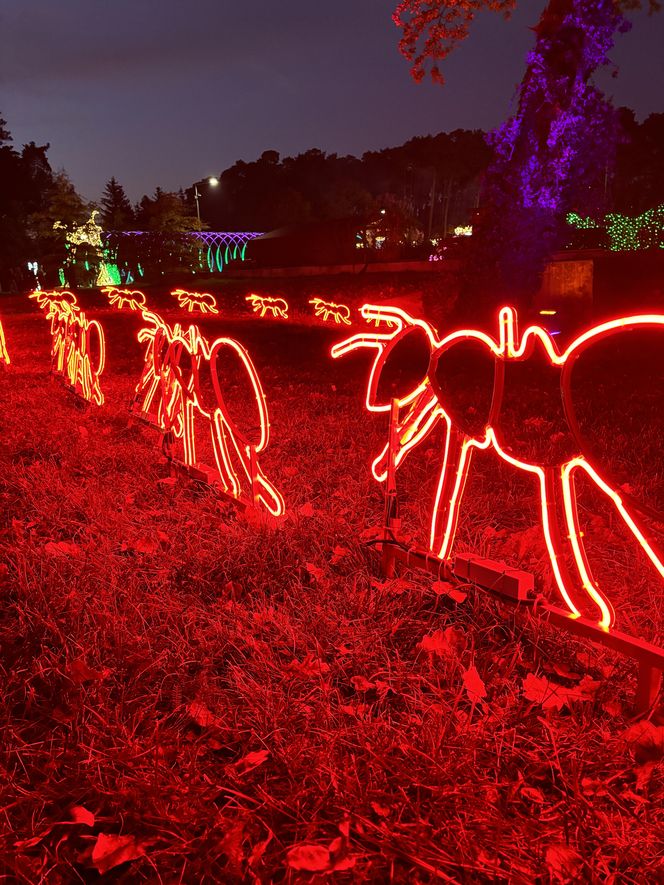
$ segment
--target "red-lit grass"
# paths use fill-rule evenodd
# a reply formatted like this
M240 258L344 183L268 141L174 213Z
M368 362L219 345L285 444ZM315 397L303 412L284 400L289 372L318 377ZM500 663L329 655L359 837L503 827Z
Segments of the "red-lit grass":
M0 664L4 697L0 713L0 856L9 882L216 882L317 880L297 865L340 867L330 878L338 882L656 881L661 857L663 779L661 721L637 744L624 740L634 677L632 665L513 613L470 588L461 602L417 572L384 582L361 535L380 521L382 501L367 464L383 443L381 422L363 414L359 388L342 364L327 363L329 336L293 333L286 341L270 326L239 325L233 330L253 348L273 417L273 438L261 463L288 500L289 516L279 527L239 517L235 509L189 481L170 482L151 430L127 426L126 406L141 363L124 318L108 321L109 363L102 381L107 405L89 410L47 376L48 339L43 318L14 315L5 325L14 368L0 374L3 432L0 448L0 584ZM488 463L470 484L460 544L494 556L522 557L527 567L544 568L522 499L523 478ZM644 592L656 589L654 577L604 532L593 542L623 591L617 607L637 624ZM405 533L426 528L436 455L434 443L403 470ZM559 710L526 698L523 681L536 675L583 696ZM101 834L137 858L99 876ZM648 633L661 637L664 615L650 592ZM474 667L486 688L484 699L469 694ZM77 805L94 814L94 826L72 822ZM505 510L509 532L497 536L496 501ZM289 852L301 845L319 845L318 852Z

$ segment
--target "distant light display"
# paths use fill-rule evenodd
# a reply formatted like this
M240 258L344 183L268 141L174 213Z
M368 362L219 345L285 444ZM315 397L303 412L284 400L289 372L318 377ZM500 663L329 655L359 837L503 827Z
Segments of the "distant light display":
M338 324L342 324L350 325L350 309L347 305L330 302L325 301L319 298L309 299L309 304L313 305L315 316L320 317L326 322L331 318Z
M516 311L508 306L499 310L498 339L476 329L461 329L441 338L427 322L413 318L398 308L364 304L361 315L380 326L388 316L393 322L389 332L361 333L335 345L331 354L335 358L365 347L375 351L366 389L366 409L375 412L391 412L392 405L377 398L380 375L402 341L416 330L424 334L430 350L429 366L424 377L397 403L397 451L392 455L395 469L402 463L408 452L425 440L436 425L442 423L447 430L430 531L430 550L444 562L450 559L458 523L460 507L474 451L491 449L509 464L535 476L539 487L541 524L556 586L570 613L577 618L581 613L574 600L579 594L592 602L599 612L598 626L607 631L614 623L613 607L593 577L585 549L577 511L575 476L580 470L608 498L663 580L664 570L662 558L617 491L585 457L571 394L570 374L576 358L590 345L625 329L664 329L664 315L653 314L624 317L595 326L575 339L561 354L553 337L541 326L531 325L519 336ZM562 462L552 464L516 457L501 418L505 362L529 360L536 353L545 356L560 385L562 401L571 436L578 446L578 454ZM494 363L490 411L481 432L471 432L451 407L439 374L440 358L457 344L472 342ZM387 479L390 448L388 443L372 464L373 476L381 483Z
M605 227L609 240L609 248L613 251L633 251L652 248L664 248L664 203L637 216L632 216L616 213L608 213L601 223L590 217L582 217L577 213L569 213L566 219L569 224L579 230L601 229Z
M262 236L262 232L228 232L206 231L188 231L167 235L181 243L187 243L198 249L201 269L214 273L221 273L227 265L233 261L244 261L247 244L252 240ZM113 231L102 234L108 244L113 243L116 250L124 238L137 238L143 238L146 242L146 251L150 249L149 243L154 242L164 235L158 232L146 231L127 231L117 232ZM140 267L138 272L142 275Z
M267 296L262 296L255 294L251 294L244 299L250 304L254 313L258 313L261 318L265 317L266 313L270 312L273 318L279 317L284 319L288 319L288 303L282 298Z
M158 315L146 311L142 314L147 325L139 331L138 340L147 344L143 374L137 386L132 411L162 430L165 441L171 436L182 443L183 466L212 475L212 480L226 494L243 504L260 505L274 516L281 516L285 510L282 496L261 471L256 457L267 448L270 427L265 396L255 367L246 349L237 341L223 336L211 342L203 336L197 326L191 325L185 330L178 324L171 327ZM245 375L253 394L251 406L255 407L257 432L253 440L239 428L229 409L224 379L219 377L219 360L233 359ZM198 460L196 428L201 425L211 441L217 470L205 468ZM203 393L203 377L211 383L214 395Z
M191 313L195 311L202 313L206 313L219 314L215 297L209 293L203 293L193 292L182 289L176 289L171 292L172 296L177 298L179 306Z

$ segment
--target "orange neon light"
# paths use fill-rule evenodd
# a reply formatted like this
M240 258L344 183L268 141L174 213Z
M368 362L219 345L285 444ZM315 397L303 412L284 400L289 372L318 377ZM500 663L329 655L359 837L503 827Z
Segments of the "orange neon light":
M147 325L139 331L138 340L146 345L144 370L137 386L132 410L168 434L181 441L184 465L202 469L196 455L196 421L202 422L210 434L216 465L215 480L226 494L244 503L259 503L274 516L283 515L285 508L282 496L262 472L256 458L268 445L270 424L265 396L255 367L247 351L239 342L223 336L211 342L204 338L197 326L191 325L185 330L178 323L171 327L159 315L146 311L142 314ZM230 352L238 359L249 381L257 414L258 433L253 442L232 419L217 367L218 358ZM206 374L214 393L212 402L206 402L201 382Z
M288 319L288 304L284 299L267 296L262 296L255 294L251 294L244 299L250 303L254 313L259 313L262 319L269 310L274 318L279 317L284 319Z
M6 344L2 323L0 320L0 363L6 365L10 365L11 361L9 355Z
M146 306L146 295L140 290L123 289L112 286L103 287L101 291L107 295L109 305L115 307L119 310L127 309L133 311L143 311Z
M319 298L315 298L308 301L314 306L314 313L316 317L322 317L323 321L327 322L332 317L337 324L343 323L347 325L351 325L350 316L350 308L344 304L338 304L331 302L327 302Z
M195 311L202 313L206 313L219 314L215 297L209 293L203 293L193 292L182 289L176 289L171 292L172 296L177 298L179 306L184 309L185 308L191 313Z
M475 449L492 449L506 462L535 476L539 485L541 522L556 586L569 611L576 617L582 615L574 600L582 593L597 608L599 626L609 630L615 619L613 608L593 577L585 550L578 519L574 475L581 470L611 500L618 513L663 580L664 564L661 556L619 494L581 453L557 465L529 463L509 455L502 433L501 414L504 362L530 359L537 346L543 350L553 371L559 371L563 406L570 429L579 446L578 428L569 391L569 379L574 361L586 347L623 329L664 328L664 315L648 314L620 318L596 326L580 335L561 353L551 335L541 326L531 325L519 336L516 310L506 306L498 312L498 339L476 329L462 329L439 339L434 329L425 321L414 319L401 309L365 304L360 311L365 319L377 324L391 323L389 333L360 333L332 347L334 359L360 348L375 349L375 354L367 385L366 408L376 412L390 411L390 404L377 402L379 376L395 346L417 326L424 331L430 346L430 361L426 377L398 402L397 435L400 443L393 462L397 468L409 452L429 435L436 424L442 422L447 429L430 530L430 550L442 560L450 560L465 485ZM445 394L436 381L437 362L442 354L461 341L476 341L494 357L494 393L489 419L481 436L471 436L455 426L445 403ZM388 445L371 465L375 478L382 483L387 477ZM573 568L567 568L566 559L573 563Z
M72 390L87 401L101 406L105 400L99 382L105 364L105 346L103 329L97 320L88 320L85 314L76 305L65 300L59 302L52 300L46 317L51 320L51 370L53 374L62 377Z
M75 310L79 309L76 297L70 290L35 290L27 296L35 301L40 309L50 311L53 306L64 308L69 307Z

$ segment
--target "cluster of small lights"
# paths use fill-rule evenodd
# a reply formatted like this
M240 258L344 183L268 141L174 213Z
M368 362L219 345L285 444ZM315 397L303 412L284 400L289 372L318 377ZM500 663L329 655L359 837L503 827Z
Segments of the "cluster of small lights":
M601 223L589 217L582 217L576 213L569 213L566 219L569 224L579 230L601 229L605 227L609 240L609 248L613 251L632 251L653 248L664 248L664 203L637 216L630 216L618 213L608 213Z
M219 312L216 300L210 293L201 293L193 292L182 289L175 289L170 294L177 299L180 308L187 309L190 313L194 312L218 314Z
M288 313L289 305L284 299L267 296L262 296L255 294L251 294L244 299L251 305L253 312L258 314L262 319L269 311L273 318L279 317L283 319L288 319Z
M181 441L184 467L200 470L202 466L197 457L196 430L202 424L212 444L216 466L212 477L225 494L245 504L261 505L274 516L281 516L285 509L283 497L261 471L256 456L266 449L269 439L269 421L266 400L256 369L247 351L239 342L224 336L208 342L197 326L191 325L185 330L178 323L171 327L160 316L145 310L142 316L146 324L139 332L138 340L147 345L143 373L136 388L132 411L161 430L165 440L172 438ZM223 380L218 377L217 357L230 352L239 360L251 386L257 411L259 431L257 441L252 442L233 420L223 391ZM201 383L203 375L211 381L214 394L213 402L207 402Z
M391 412L393 404L378 401L378 386L381 373L400 342L415 329L423 330L430 346L430 362L426 377L405 396L397 401L396 435L399 442L398 451L391 455L388 443L372 464L373 476L380 482L387 480L389 459L393 457L393 465L396 469L410 451L428 437L435 426L442 422L446 429L446 440L431 523L430 550L444 562L450 559L458 524L460 506L474 450L491 449L506 462L537 477L540 491L540 515L548 553L557 588L573 618L581 615L571 597L582 590L600 611L599 626L607 631L612 626L615 616L610 602L599 589L590 569L578 520L574 475L580 469L612 501L619 515L663 579L664 564L618 493L601 477L601 473L581 454L556 466L525 462L512 456L504 442L500 418L502 386L494 387L494 399L486 426L480 436L471 436L455 425L444 401L444 394L435 381L438 358L457 342L474 341L493 357L496 372L503 362L527 360L536 349L545 353L553 370L564 372L586 347L623 329L664 328L664 315L644 315L625 317L601 324L576 338L562 354L551 334L541 326L530 326L519 336L516 311L508 306L499 310L498 339L474 329L458 330L441 339L428 323L411 317L401 309L365 304L360 311L366 320L375 322L378 330L388 318L392 323L388 331L354 335L332 347L332 357L337 358L360 348L375 350L366 390L366 408L373 412ZM573 416L574 411L568 387L562 385L565 414ZM567 558L574 563L574 570L565 566Z

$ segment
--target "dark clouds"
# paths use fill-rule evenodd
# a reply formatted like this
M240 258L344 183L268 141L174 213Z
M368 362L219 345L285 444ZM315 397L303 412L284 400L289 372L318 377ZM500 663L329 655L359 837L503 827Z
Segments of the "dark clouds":
M455 128L495 126L507 113L532 37L527 27L536 21L544 0L527 0L509 25L493 15L480 17L468 41L451 57L446 67L447 87L411 83L406 65L397 52L398 33L389 17L396 0L244 0L14 0L4 0L0 17L0 108L19 144L27 140L50 141L52 164L65 167L85 196L97 199L107 178L115 174L134 199L157 186L176 188L206 174L218 173L239 158L252 159L268 147L291 154L311 147L351 154L400 142L413 135ZM663 15L623 37L616 55L624 73L609 85L618 102L636 107L641 114L661 108Z

